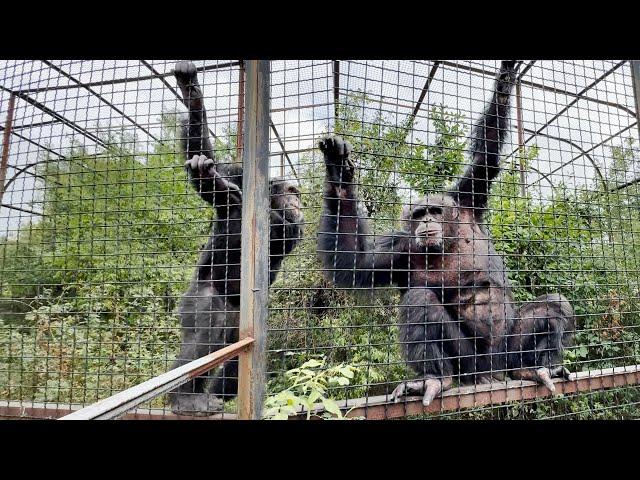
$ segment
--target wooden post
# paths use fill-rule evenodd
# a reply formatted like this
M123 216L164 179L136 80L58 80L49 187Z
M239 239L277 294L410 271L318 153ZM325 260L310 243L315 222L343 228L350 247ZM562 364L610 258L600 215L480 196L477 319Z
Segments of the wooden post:
M240 324L240 340L252 336L255 340L251 348L239 356L238 419L260 419L264 400L266 329L269 277L269 143L270 75L270 65L268 60L251 60L246 62L245 96L243 144L243 203L241 259Z
M240 60L239 70L238 93L238 115L236 137L236 149L237 147L236 161L240 163L243 143L244 114L245 76L245 64L243 60Z
M2 202L5 191L5 184L9 153L10 149L10 140L14 116L15 102L15 94L11 93L9 100L7 113L3 137L3 146L0 164L0 205Z
M516 106L517 120L518 140L520 155L519 162L521 190L521 197L524 198L526 193L525 188L524 155L525 155L524 134L522 115L521 82L519 78L516 84Z
M634 60L630 62L631 65L633 84L635 100L636 113L638 136L640 142L640 60Z

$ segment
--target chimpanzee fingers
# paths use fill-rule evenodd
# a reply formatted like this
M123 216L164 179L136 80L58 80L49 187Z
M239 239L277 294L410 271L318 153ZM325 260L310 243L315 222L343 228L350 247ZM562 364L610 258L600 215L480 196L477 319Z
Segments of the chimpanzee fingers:
M197 71L196 67L194 63L189 61L178 61L175 65L172 71L175 77L179 84L186 86L189 84L197 84Z
M563 378L567 381L570 377L570 372L565 366L561 365L554 368L550 370L551 376L552 378L559 377Z

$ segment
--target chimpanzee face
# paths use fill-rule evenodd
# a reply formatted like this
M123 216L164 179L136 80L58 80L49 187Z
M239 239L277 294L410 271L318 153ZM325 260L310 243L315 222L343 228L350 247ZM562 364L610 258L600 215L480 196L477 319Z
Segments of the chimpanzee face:
M270 181L270 187L271 209L281 211L289 222L301 224L303 221L302 204L300 196L300 190L291 182L279 178L275 178Z
M459 216L457 206L451 197L444 195L429 195L416 204L408 205L403 214L405 225L413 236L417 248L429 252L437 253L445 251L451 239L454 230L453 225Z

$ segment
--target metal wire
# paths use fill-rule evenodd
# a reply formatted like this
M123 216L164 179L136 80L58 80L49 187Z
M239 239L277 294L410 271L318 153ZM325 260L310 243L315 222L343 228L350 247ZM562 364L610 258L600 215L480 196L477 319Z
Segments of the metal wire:
M326 394L359 415L381 418L418 414L418 418L638 418L638 371L601 370L640 365L639 233L638 194L640 143L632 64L627 61L558 61L526 60L521 63L511 105L510 126L501 158L503 171L492 186L486 228L509 270L515 308L543 294L562 293L576 312L575 344L564 351L564 364L575 376L557 386L565 395L554 399L542 385L501 379L488 387L474 379L468 384L457 378L451 389L424 411L412 396L394 404L390 394L399 383L419 378L402 355L399 308L402 293L397 285L337 287L317 257L317 241L325 187L325 164L316 143L326 135L338 134L352 142L359 196L375 237L398 228L403 206L416 203L424 193L449 187L468 161L468 139L491 94L499 61L288 60L271 62L271 176L291 180L301 192L304 236L284 261L270 290L268 308L267 396L272 397L290 386L290 371L315 358L327 368L347 364L356 370L349 382L332 383ZM198 252L208 240L215 211L188 185L177 122L187 111L172 72L174 61L132 60L128 61L0 61L0 128L3 133L0 222L0 416L58 417L143 382L170 369L179 351L181 330L178 306L197 265ZM231 164L240 156L243 99L239 97L242 62L234 60L196 62L217 162ZM175 418L165 396L158 396L132 415L142 418ZM229 394L219 418L234 418L237 401ZM475 361L474 354L452 356L452 362ZM492 368L489 373L500 377L505 368Z

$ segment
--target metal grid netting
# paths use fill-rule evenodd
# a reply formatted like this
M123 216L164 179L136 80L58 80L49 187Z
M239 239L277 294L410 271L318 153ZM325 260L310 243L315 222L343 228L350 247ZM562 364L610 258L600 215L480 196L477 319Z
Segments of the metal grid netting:
M13 92L14 105L0 215L1 254L0 343L0 405L6 415L47 415L72 405L87 405L170 369L180 344L180 321L176 309L196 265L198 252L208 239L214 212L189 187L179 146L177 120L186 111L171 71L174 61L7 61L0 63L0 122L7 118ZM288 386L287 372L313 359L325 366L352 365L355 373L348 383L328 390L332 399L375 405L377 417L390 416L390 393L398 383L415 377L399 352L398 287L335 288L324 273L315 251L322 204L325 163L315 145L324 135L337 133L352 141L361 198L378 236L395 227L404 204L415 202L422 192L447 187L466 162L467 139L491 92L499 61L329 61L271 61L271 175L291 179L302 193L305 237L287 257L270 291L267 393L272 396ZM640 364L638 321L637 194L638 124L630 63L626 61L524 61L520 68L519 102L512 101L510 129L501 161L504 171L493 186L487 225L499 253L504 257L518 304L541 294L559 292L568 298L576 313L575 345L565 350L564 361L572 373ZM585 392L551 400L542 389L507 405L496 395L485 397L474 388L452 390L453 407L442 402L427 417L510 418L616 418L637 416L638 387L623 380L604 390L597 382ZM196 61L216 157L223 163L237 160L239 61ZM139 414L171 416L164 396L151 400ZM234 399L228 398L223 411L234 413ZM399 405L411 414L406 400Z

